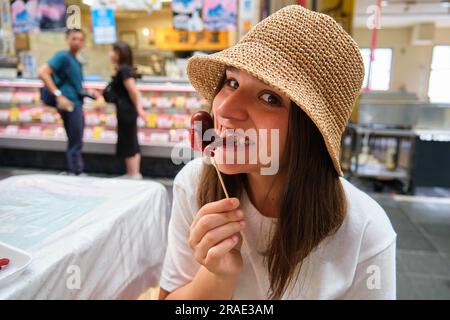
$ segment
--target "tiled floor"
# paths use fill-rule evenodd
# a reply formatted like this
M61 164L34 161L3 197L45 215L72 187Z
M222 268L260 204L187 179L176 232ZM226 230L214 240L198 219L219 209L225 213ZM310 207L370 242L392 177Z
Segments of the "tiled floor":
M437 190L432 191L424 190L423 197L394 196L385 194L369 193L386 211L397 234L397 299L450 299L450 199L448 190ZM44 173L57 174L57 172L26 170L0 167L0 180L13 175L36 173ZM171 180L165 179L158 180L165 185L172 197ZM155 298L157 290L152 288L141 298ZM437 195L441 198L429 197L429 195Z
M450 299L450 200L445 203L442 199L430 198L423 198L419 203L415 197L397 199L391 196L376 194L370 194L386 211L397 234L397 299Z

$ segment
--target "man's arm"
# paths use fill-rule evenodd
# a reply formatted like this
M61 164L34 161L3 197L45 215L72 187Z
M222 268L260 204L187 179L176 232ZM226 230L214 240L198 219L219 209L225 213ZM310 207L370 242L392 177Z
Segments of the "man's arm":
M53 70L48 63L45 63L39 70L38 75L39 79L41 79L46 87L51 91L49 92L55 93L56 90L59 90L53 80L51 76L53 72ZM62 109L63 110L69 111L73 108L73 104L71 101L61 94L57 96L56 97L58 107Z
M53 72L53 70L48 63L46 63L40 67L38 74L39 78L39 79L43 81L44 85L52 92L53 92L58 89L55 84L51 76Z

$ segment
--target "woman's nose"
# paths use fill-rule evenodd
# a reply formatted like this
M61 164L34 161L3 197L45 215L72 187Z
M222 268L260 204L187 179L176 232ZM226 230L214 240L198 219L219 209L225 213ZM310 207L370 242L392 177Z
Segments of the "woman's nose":
M248 116L245 97L240 93L236 91L226 97L217 105L216 112L217 115L222 118L232 120L242 121L246 120Z

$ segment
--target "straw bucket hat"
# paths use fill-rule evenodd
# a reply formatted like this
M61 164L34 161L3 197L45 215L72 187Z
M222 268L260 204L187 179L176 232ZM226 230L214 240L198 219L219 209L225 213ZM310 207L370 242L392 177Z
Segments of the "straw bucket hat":
M218 53L202 56L195 56L189 59L186 72L192 85L211 105L215 96L220 89L227 66L232 66L246 72L285 94L303 110L312 120L320 131L337 172L342 175L339 161L341 137L360 90L364 76L364 65L358 46L346 31L333 19L329 16L308 10L297 4L285 7L258 23L235 45Z

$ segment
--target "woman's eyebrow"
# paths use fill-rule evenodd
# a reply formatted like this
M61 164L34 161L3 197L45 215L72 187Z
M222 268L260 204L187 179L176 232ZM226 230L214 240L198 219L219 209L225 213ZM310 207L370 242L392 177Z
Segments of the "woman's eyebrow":
M235 74L240 73L240 70L238 68L231 66L227 66L225 70L226 72L235 73ZM259 79L254 78L262 85L264 86L271 87Z
M282 94L279 93L273 88L268 84L259 79L255 79L261 84L259 85L266 87L266 90L271 91L275 94L279 96L283 101L285 100ZM240 71L238 68L231 66L227 66L225 70L227 71L225 72L236 73L240 73Z
M235 67L229 66L225 68L225 70L232 73L238 73L241 71Z

